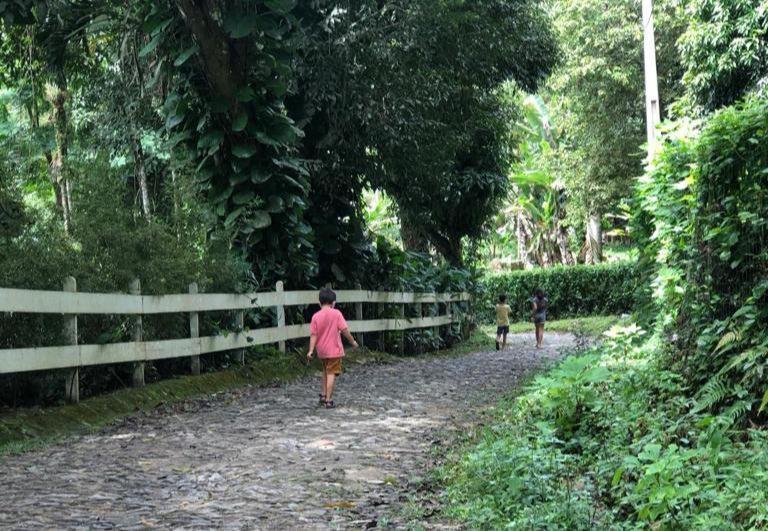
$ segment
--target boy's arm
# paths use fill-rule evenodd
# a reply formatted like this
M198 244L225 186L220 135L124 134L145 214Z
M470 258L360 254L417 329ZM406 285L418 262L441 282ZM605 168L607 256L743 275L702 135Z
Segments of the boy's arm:
M352 346L353 348L357 348L358 344L353 337L350 332L348 328L346 328L341 331L341 333L347 340Z
M310 338L310 343L308 353L306 358L311 359L317 343L317 335L311 335Z

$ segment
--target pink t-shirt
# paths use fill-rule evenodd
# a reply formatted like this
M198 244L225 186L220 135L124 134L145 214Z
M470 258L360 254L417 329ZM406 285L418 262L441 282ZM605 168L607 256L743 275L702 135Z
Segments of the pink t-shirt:
M317 336L317 344L316 346L318 357L322 359L335 358L343 357L345 354L340 334L340 331L349 328L341 312L335 308L325 307L313 315L310 326L310 334Z

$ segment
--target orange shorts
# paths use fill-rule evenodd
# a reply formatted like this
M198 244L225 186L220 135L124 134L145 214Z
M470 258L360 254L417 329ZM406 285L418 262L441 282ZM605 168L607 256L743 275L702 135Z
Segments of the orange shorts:
M337 358L329 358L321 359L323 365L323 369L325 374L333 374L338 376L342 371L342 358L341 357Z

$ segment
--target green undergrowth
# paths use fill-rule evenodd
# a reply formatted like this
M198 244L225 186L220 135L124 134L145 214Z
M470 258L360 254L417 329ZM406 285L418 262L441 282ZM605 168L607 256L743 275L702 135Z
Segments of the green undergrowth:
M115 421L138 412L196 397L212 394L244 386L265 386L288 383L314 373L319 367L316 360L310 365L305 364L303 356L272 351L249 359L246 365L226 370L165 380L139 388L129 388L83 400L80 404L55 407L14 410L0 413L0 455L19 453L41 446L66 436L91 433ZM348 353L346 360L348 365L392 362L395 358L387 354L362 349Z
M768 524L768 432L742 423L737 410L714 414L699 410L688 396L685 378L665 367L659 354L665 346L633 326L609 331L611 338L595 349L571 355L549 371L535 378L515 397L502 400L490 422L453 454L438 472L438 480L445 488L445 514L477 529L704 529L765 528Z

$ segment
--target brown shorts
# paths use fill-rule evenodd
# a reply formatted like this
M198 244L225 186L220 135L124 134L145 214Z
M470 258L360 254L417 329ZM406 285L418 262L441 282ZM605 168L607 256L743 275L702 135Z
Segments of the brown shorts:
M321 360L323 365L324 373L329 374L333 374L338 376L342 371L342 358L327 358Z

